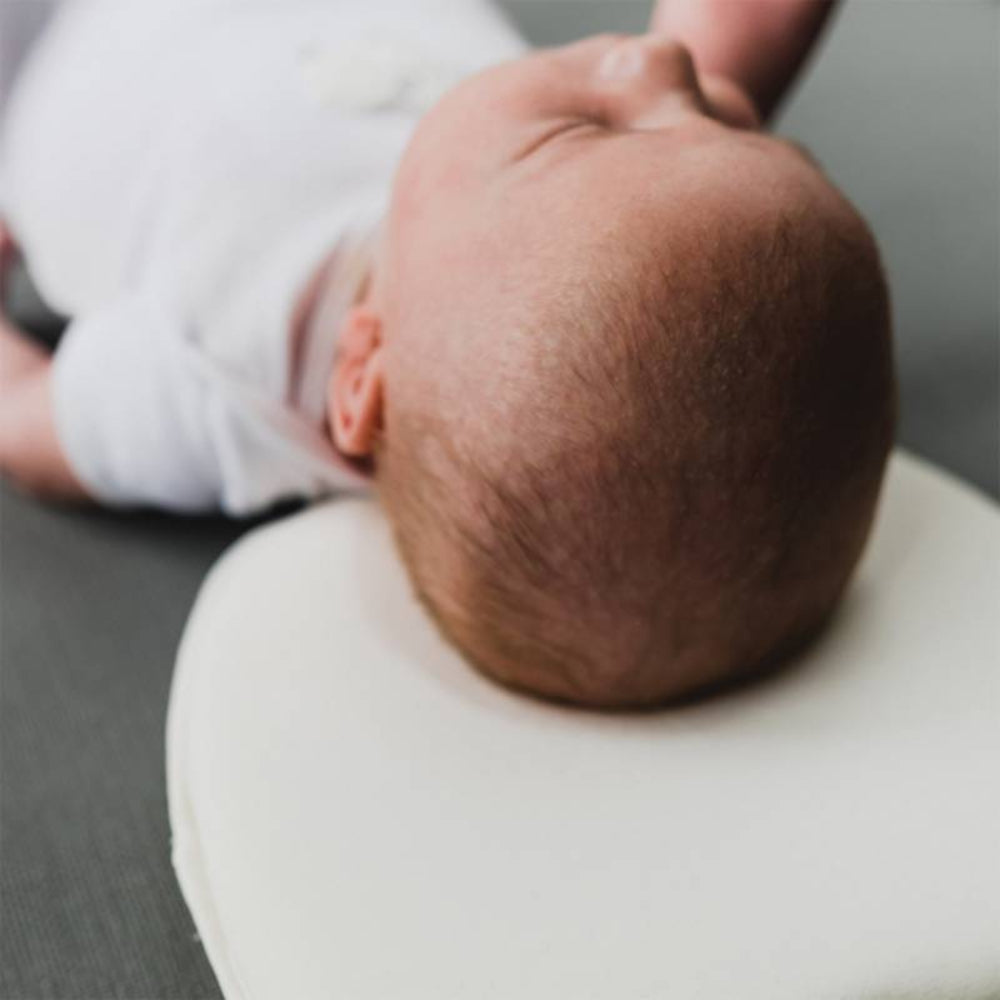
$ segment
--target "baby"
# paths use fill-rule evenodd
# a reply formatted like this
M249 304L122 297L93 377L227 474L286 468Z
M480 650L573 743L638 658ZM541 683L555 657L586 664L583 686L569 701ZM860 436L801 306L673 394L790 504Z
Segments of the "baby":
M663 0L646 36L602 36L530 55L494 10L474 0L448 1L374 0L361 4L92 4L62 11L14 92L4 135L2 208L44 295L74 318L53 360L4 327L0 465L14 479L42 494L243 514L284 498L375 487L418 596L448 640L486 674L517 689L586 705L631 708L691 695L766 668L818 631L846 586L871 525L893 431L895 403L887 290L868 228L805 152L759 131L819 32L830 5L809 0ZM421 117L422 105L456 75L467 76Z

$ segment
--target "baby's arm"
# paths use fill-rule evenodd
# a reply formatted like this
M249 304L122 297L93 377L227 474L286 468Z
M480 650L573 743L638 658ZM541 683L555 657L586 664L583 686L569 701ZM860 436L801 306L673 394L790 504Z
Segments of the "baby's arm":
M22 487L39 494L66 499L85 499L87 494L71 470L56 437L50 394L51 362L48 353L27 339L7 317L3 305L4 283L15 253L13 239L0 220L0 473L11 478Z
M658 0L651 23L651 31L668 33L690 47L699 71L731 80L746 91L754 102L762 119L766 120L781 99L815 42L838 0Z
M0 318L0 472L28 491L44 496L72 500L87 500L87 493L71 471L56 437L50 393L50 359L25 341L5 319Z

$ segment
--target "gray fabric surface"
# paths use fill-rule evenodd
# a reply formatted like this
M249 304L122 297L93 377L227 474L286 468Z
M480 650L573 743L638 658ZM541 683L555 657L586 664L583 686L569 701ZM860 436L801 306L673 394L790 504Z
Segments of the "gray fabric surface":
M163 769L163 724L174 651L198 584L214 558L237 533L235 525L218 521L180 522L154 516L128 517L45 508L4 488L0 502L0 666L0 861L0 996L5 1000L48 998L200 998L220 995L172 876Z
M214 998L220 995L175 885L169 863L163 767L163 723L175 648L188 610L206 569L240 529L221 522L74 512L37 505L4 488L0 500L0 996L4 1000L139 998ZM902 441L994 494L998 493L998 116L998 5L993 2L882 2L853 3L839 20L820 59L783 116L782 129L808 144L871 218L884 248L894 292L903 401ZM649 5L638 0L511 0L507 5L535 42L547 43L610 28L641 30Z
M900 443L995 495L1000 494L1000 410L1000 299L997 291L1000 256L1000 5L994 0L948 2L930 1L890 2L850 4L835 25L825 49L779 123L781 131L805 142L868 218L881 244L892 289L901 398Z

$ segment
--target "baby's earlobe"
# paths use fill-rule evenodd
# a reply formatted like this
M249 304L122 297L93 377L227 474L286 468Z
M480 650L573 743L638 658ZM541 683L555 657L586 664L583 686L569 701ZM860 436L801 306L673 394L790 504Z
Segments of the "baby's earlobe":
M382 352L381 321L377 314L365 307L356 307L344 318L335 366L330 382L328 398L328 419L335 446L345 454L361 457L371 453L375 435L382 422Z

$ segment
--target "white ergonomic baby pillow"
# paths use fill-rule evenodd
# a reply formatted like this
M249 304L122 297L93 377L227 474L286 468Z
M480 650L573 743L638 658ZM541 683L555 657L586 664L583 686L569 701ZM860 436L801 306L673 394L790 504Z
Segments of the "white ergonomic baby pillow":
M1000 802L998 764L1000 517L994 505L913 458L894 456L876 532L855 584L831 630L796 666L768 681L702 705L640 716L606 716L541 704L507 692L476 675L441 641L414 599L378 507L368 500L336 501L252 533L223 558L205 585L183 639L167 727L169 795L177 875L227 1000L944 1000L982 1000L1000 996Z

